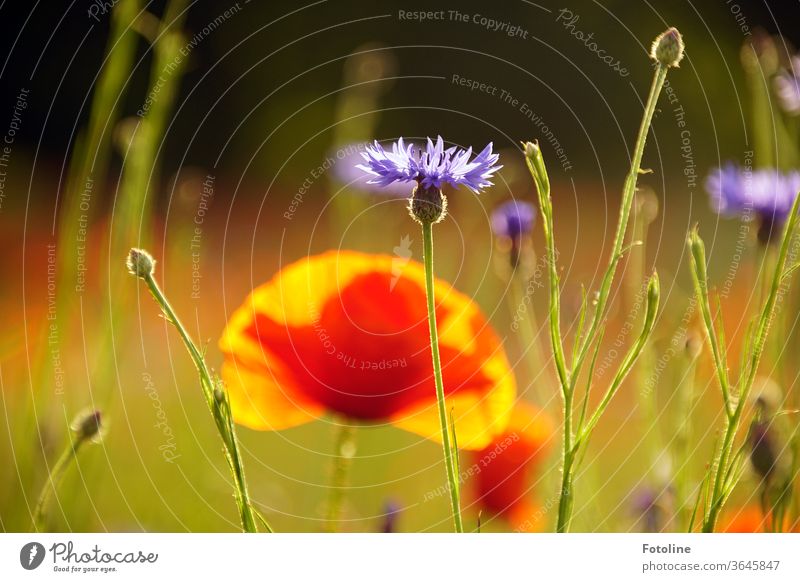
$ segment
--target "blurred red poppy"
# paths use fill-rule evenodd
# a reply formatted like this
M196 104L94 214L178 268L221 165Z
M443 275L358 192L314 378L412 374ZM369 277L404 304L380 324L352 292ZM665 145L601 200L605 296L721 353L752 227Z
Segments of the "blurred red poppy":
M546 454L554 432L552 423L546 414L528 403L520 402L515 406L506 430L484 449L474 453L475 493L479 507L508 520L513 529L520 531L541 531L544 526L546 509L535 501L532 494L532 478Z
M235 421L256 430L277 430L305 423L330 411L358 421L373 423L387 422L430 439L441 439L431 361L423 266L416 262L389 256L343 251L308 257L284 268L270 281L255 290L232 315L219 344L226 358L221 372L229 390ZM453 410L460 447L473 449L486 446L507 424L517 389L503 347L474 302L439 279L434 283L447 408Z
M760 533L765 532L765 528L771 528L771 518L765 515L759 507L754 505L729 510L720 522L717 531L724 533ZM785 520L783 532L800 532L800 520L791 525L788 515Z

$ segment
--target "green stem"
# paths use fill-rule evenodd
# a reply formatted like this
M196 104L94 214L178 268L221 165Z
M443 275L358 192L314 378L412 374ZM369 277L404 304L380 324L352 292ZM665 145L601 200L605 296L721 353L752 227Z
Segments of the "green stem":
M590 348L596 337L597 332L604 318L612 284L617 267L622 255L623 245L631 210L647 136L649 132L656 106L666 78L668 67L657 64L641 124L639 130L629 172L626 178L612 250L608 265L599 291L590 327L581 344L571 376L573 385L577 380L581 366Z
M71 461L75 459L81 446L85 441L79 438L75 438L70 441L70 443L61 455L50 472L49 478L43 487L38 499L34 512L33 520L35 531L39 533L46 531L46 525L45 520L47 507L54 493L57 489Z
M338 423L331 479L328 499L326 531L332 533L337 531L340 518L344 493L353 456L355 452L355 428L344 421Z
M678 387L678 402L679 420L675 429L674 452L673 464L676 468L674 476L675 482L675 492L677 499L677 511L681 524L681 531L688 531L691 515L691 507L689 502L690 476L689 465L692 430L692 412L695 401L695 379L697 358L690 355L690 359L683 378Z
M227 393L211 375L201 353L191 338L155 280L151 274L147 274L142 277L151 293L169 322L176 328L196 367L200 376L202 389L208 406L213 416L224 445L225 453L234 482L234 491L243 530L249 533L254 533L258 531L246 481L243 462L240 453ZM261 516L258 517L270 532L271 530Z
M644 435L643 439L649 463L654 466L662 454L664 448L659 429L655 380L648 388L648 380L652 378L654 358L649 341L644 347L634 371ZM629 245L639 244L639 248L631 251L627 265L628 302L636 310L645 303L646 291L646 282L643 285L647 250L646 242L649 224L642 202L634 213L632 230Z
M439 417L446 468L455 530L458 534L464 531L460 508L460 498L459 483L455 467L454 452L452 447L448 423L441 366L435 308L433 262L433 246L432 223L423 221L422 227L423 237L425 277L429 328L431 341L431 351Z
M718 517L727 496L723 492L725 485L725 476L739 423L738 422L738 408L733 417L726 417L725 422L723 442L721 446L717 462L712 491L708 508L702 527L702 532L706 533L710 533L714 531Z
M574 495L572 487L575 453L572 442L572 411L573 405L572 392L564 398L564 422L562 442L562 480L559 500L557 525L556 529L557 533L568 533L570 525Z

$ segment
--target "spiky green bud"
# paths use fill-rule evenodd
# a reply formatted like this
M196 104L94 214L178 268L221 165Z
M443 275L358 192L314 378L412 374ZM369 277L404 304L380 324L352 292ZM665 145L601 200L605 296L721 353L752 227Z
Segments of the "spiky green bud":
M685 46L680 32L675 27L671 27L656 37L651 48L650 56L664 67L677 67L683 57Z

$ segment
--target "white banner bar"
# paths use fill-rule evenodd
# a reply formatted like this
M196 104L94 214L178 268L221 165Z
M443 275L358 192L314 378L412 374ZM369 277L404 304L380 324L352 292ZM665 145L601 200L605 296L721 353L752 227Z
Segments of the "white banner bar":
M577 580L661 580L800 581L800 534L723 534L713 535L663 534L470 534L458 536L450 534L113 534L1 534L0 539L0 581L84 579L118 581L173 580L190 575L202 576L201 580L248 580L257 575L257 580L423 582L433 580L487 582L493 580Z

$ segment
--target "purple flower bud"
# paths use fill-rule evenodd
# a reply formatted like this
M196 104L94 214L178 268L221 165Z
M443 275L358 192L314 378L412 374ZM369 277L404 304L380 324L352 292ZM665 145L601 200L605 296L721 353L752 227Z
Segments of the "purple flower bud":
M384 512L380 530L381 533L395 533L397 530L397 519L401 511L400 505L396 501L390 500L385 503Z
M761 478L764 481L768 480L771 476L776 464L776 449L773 432L768 421L758 419L753 421L750 427L748 437L750 448L750 459L752 467Z
M650 54L652 58L665 67L677 67L682 59L684 54L684 43L681 35L676 28L671 27L662 33L653 41Z
M632 499L631 508L638 519L641 523L642 532L659 532L663 529L665 513L660 501L660 496L657 491L649 487L643 487L635 492Z

